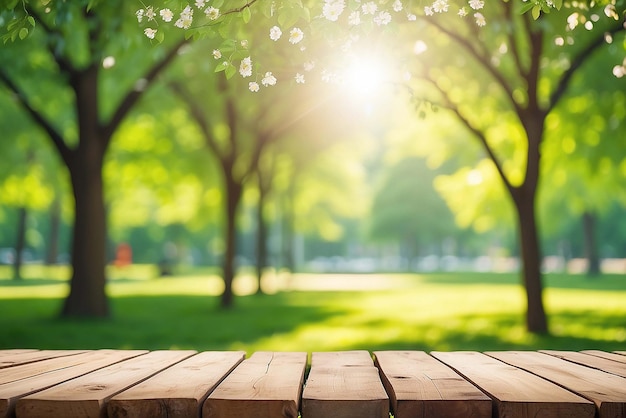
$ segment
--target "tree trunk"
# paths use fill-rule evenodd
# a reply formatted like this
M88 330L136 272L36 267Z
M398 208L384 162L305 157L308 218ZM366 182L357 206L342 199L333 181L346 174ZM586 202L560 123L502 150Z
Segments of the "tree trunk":
M20 207L18 210L18 214L17 233L15 245L15 256L13 264L13 280L22 280L21 271L21 267L23 263L23 256L25 245L25 241L27 221L27 209L24 207Z
M261 176L259 173L259 197L257 209L257 235L256 258L256 267L258 287L256 293L261 294L263 293L262 282L263 271L266 266L267 254L267 226L263 214L263 209L266 197L266 191L262 183Z
M516 202L516 207L519 222L518 227L519 231L521 255L522 266L521 267L522 277L526 292L527 302L526 323L528 331L537 334L546 334L548 331L547 320L544 308L543 299L543 288L542 277L540 268L541 262L541 254L538 237L538 230L536 220L534 204L534 199L529 199L520 203Z
M600 261L597 249L597 242L595 236L596 218L591 212L584 212L583 217L584 243L585 253L588 262L587 271L588 276L598 276L600 273Z
M102 171L107 142L100 131L100 127L97 97L98 81L98 67L95 65L74 76L72 83L76 96L77 117L79 128L79 144L67 161L72 183L75 208L75 219L72 244L72 263L73 269L70 293L65 301L62 311L62 316L107 317L110 313L106 294L105 261L106 226Z
M106 231L105 213L103 197L103 186L101 170L102 156L93 155L90 159L77 157L71 174L75 203L75 220L71 248L73 269L70 293L65 302L61 316L102 317L106 317L110 314L105 288L106 283L105 272L105 253ZM90 164L89 160L95 160Z
M45 265L52 265L57 262L59 251L59 240L61 219L60 208L61 210L59 197L55 196L54 200L50 209L50 228L47 245L45 261Z
M292 201L293 191L291 187L287 192L287 196L283 200L282 238L282 246L283 260L282 264L285 269L291 273L295 272L294 241L293 214L293 205Z
M232 286L235 274L235 262L237 242L236 235L236 221L237 211L241 197L242 190L242 186L235 181L226 173L225 183L226 185L226 225L224 233L225 249L223 263L223 278L225 287L221 299L221 307L225 309L232 308L234 301Z

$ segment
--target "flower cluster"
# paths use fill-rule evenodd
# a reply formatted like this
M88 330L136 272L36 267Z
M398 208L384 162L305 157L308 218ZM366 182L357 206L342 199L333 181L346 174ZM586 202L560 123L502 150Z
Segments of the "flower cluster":
M194 17L194 9L191 5L186 5L179 15L178 19L174 22L174 26L181 29L189 29L193 23ZM139 23L141 23L145 20L150 24L158 25L157 14L153 6L147 6L137 10L135 14ZM203 12L209 20L217 20L221 15L220 9L212 6L209 7L206 0L195 0L195 8ZM170 23L174 18L174 12L168 8L164 8L159 10L158 14L163 22ZM147 27L144 30L144 35L150 39L155 39L158 30L152 27Z
M359 26L368 18L378 26L385 26L391 23L393 19L392 13L400 13L405 11L404 15L408 21L415 21L417 17L416 14L404 10L407 10L401 0L394 0L389 11L386 2L382 2L355 0L358 7L349 9L347 21L350 26ZM338 22L348 7L345 0L325 0L322 10L322 16L327 20L333 22ZM439 13L447 13L451 8L449 0L434 0L431 4L423 8L424 15L429 16ZM470 9L475 11L474 14L475 21L478 26L485 26L486 20L484 16L478 11L484 8L485 2L482 0L469 0L467 3ZM457 14L461 17L468 15L467 6L459 7Z
M320 23L324 21L346 25L350 32L342 44L335 45L346 53L358 38L358 33L372 28L386 26L396 21L416 21L418 15L429 16L440 14L453 13L462 18L472 16L475 24L480 27L484 26L488 23L482 12L486 4L485 0L461 0L461 4L448 0L427 0L428 4L418 9L413 8L404 0L324 0L317 14L313 13L314 19ZM253 60L247 46L247 41L240 41L241 48L220 48L212 50L212 55L218 62L216 71L225 71L228 78L238 74L243 78L255 78L247 84L250 91L257 92L262 87L275 86L278 80L272 71L254 71L258 66L253 64ZM194 12L203 13L207 20L217 20L223 15L217 7L219 0L194 0L194 5L186 4L175 20L175 13L168 8L156 9L151 6L146 6L136 12L138 21L147 23L143 33L150 39L159 39L157 33L158 17L164 22L173 22L174 26L183 29L189 29L194 21ZM268 30L269 41L278 42L285 36L290 44L297 45L302 52L306 49L303 45L307 28L273 25ZM552 8L560 8L563 0L522 0L527 11L539 7L545 12ZM305 74L315 68L315 62L307 61L295 73L293 79L298 85L306 82ZM320 72L323 80L330 82L337 79L329 69L321 68ZM248 12L247 20L251 19Z

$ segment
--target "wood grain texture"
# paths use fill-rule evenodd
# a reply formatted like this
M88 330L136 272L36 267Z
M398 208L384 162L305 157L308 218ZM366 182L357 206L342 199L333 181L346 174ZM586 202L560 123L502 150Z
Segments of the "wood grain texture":
M593 418L595 414L595 408L593 403L573 393L528 372L511 366L484 354L468 351L470 352L433 352L432 355L450 366L476 385L493 399L497 416L522 418L539 417L551 418L564 417Z
M488 354L509 364L531 372L590 399L596 404L600 418L622 418L626 416L626 379L622 377L599 370L573 363L540 352L496 352Z
M24 351L17 350L13 353L7 353L0 357L0 369L39 361L56 357L75 355L87 351L85 350L58 350Z
M622 355L615 352L612 353L599 350L584 350L580 352L582 353L592 355L623 363L626 363L626 355Z
M218 386L205 401L202 408L203 418L297 418L300 404L300 400L307 360L307 352L257 352L237 366Z
M541 350L540 352L547 354L575 363L585 366L590 367L610 373L623 377L626 377L626 360L623 362L616 361L599 356L595 356L590 354L568 351Z
M0 386L0 417L10 416L14 413L16 401L20 398L88 373L103 367L146 353L148 351L132 350L98 350L73 356L59 357L0 370L3 382ZM11 372L16 373L11 377Z
M21 418L77 418L100 417L106 414L105 409L107 401L116 394L142 381L160 371L194 354L196 351L155 351L114 364L25 397L18 400L16 408L17 415Z
M429 417L492 418L492 403L490 398L450 368L423 351L376 351L375 356L375 362L380 371L383 382L391 400L392 410L395 418L424 418Z
M230 352L203 352L184 360L119 394L109 400L107 408L109 418L124 417L179 418L200 416L202 403L211 391L244 359L245 355L244 351L232 351Z
M366 351L347 351L345 352L316 352L312 354L311 368L303 394L302 405L302 418L389 418L389 399L382 383L377 369L374 365L370 354Z

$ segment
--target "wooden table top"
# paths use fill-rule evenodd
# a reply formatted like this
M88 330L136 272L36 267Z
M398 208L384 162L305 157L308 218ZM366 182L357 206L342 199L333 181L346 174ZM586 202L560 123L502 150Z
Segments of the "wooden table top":
M486 352L464 351L447 352L397 351L289 352L255 352L248 357L243 351L218 351L198 352L191 350L16 350L0 350L0 417L175 417L238 418L375 418L460 417L514 417L604 417L626 418L626 352L580 351L512 351Z

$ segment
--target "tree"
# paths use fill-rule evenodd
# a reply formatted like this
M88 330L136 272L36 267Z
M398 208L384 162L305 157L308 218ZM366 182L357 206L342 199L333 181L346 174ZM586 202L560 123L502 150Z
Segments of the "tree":
M560 31L548 16L536 21L526 14L519 17L512 2L500 2L485 18L493 23L477 34L473 25L453 25L439 19L424 19L424 29L429 31L431 43L420 62L426 63L416 72L434 93L431 100L452 113L480 143L502 182L514 206L520 243L523 282L526 290L527 309L526 322L528 331L545 334L548 329L542 294L541 255L536 215L536 199L540 176L541 150L546 134L546 121L565 95L574 75L604 45L607 34L615 34L624 30L623 22L609 23L579 36L578 41L569 48L561 48L553 42ZM437 57L432 54L443 48L449 49L445 57ZM488 109L499 113L476 114L475 108ZM558 64L567 55L568 64L564 69ZM468 72L476 75L469 80Z
M102 317L110 314L105 289L105 252L106 230L102 169L108 147L120 123L136 104L144 91L176 56L182 41L172 43L155 59L131 50L133 36L129 37L125 29L132 17L130 11L126 17L120 15L120 10L126 10L128 2L116 1L103 2L77 1L43 5L38 2L29 2L3 11L3 16L9 20L7 37L16 29L11 22L25 22L18 34L22 40L6 45L0 52L3 62L12 62L11 66L0 68L0 80L17 98L22 108L46 135L54 146L70 175L74 200L75 218L71 253L73 270L69 295L66 299L62 311L62 316L87 316ZM41 93L36 84L42 80L54 80L58 87L55 91L44 91L49 94L59 94L66 109L73 109L61 124L52 116L49 108L39 98ZM128 63L127 72L112 67L116 61ZM29 37L28 25L35 26ZM111 80L117 80L117 85L111 85Z
M387 175L379 186L373 202L369 217L371 221L369 234L379 241L389 241L401 243L409 259L415 258L426 249L434 247L441 247L442 241L454 232L454 221L453 216L442 197L434 190L433 182L437 173L426 166L425 160L413 157L404 159L396 163L386 171Z

